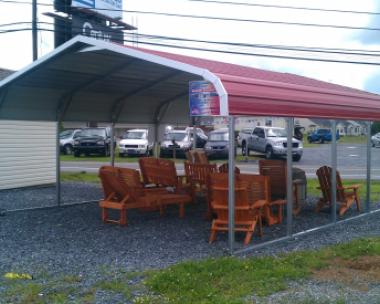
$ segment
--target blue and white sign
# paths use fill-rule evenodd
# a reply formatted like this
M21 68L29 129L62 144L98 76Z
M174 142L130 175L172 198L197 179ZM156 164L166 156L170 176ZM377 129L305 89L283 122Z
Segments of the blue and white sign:
M190 116L217 116L221 115L220 106L220 101L219 96L216 91L212 83L205 81L192 81L189 85L189 98Z
M95 11L100 14L116 19L121 19L122 17L122 0L72 0L72 7L78 7L87 8Z

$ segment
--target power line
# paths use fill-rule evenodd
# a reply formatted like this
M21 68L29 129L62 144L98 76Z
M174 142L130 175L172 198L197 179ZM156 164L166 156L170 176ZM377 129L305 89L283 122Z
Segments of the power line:
M343 60L323 58L313 58L297 56L278 55L247 52L231 51L216 49L203 48L197 47L193 47L170 44L143 41L139 41L139 44L151 45L156 46L170 48L183 49L195 51L202 51L218 53L237 55L253 56L282 59L300 60L305 61L323 62L336 63L345 63L367 65L371 65L380 66L380 63L374 62L359 61L349 60ZM128 42L132 43L134 40L123 39L123 42ZM45 31L55 32L54 30L48 29L39 29Z
M269 4L263 4L244 2L221 1L214 0L189 0L187 1L200 2L227 5L245 6L260 7L270 8L289 9L297 10L316 11L327 12L342 13L359 14L376 15L380 15L380 13L378 12L361 11L345 10L332 9L314 8L298 6L273 5Z
M175 41L192 42L219 45L239 47L260 48L264 49L277 50L281 50L303 52L321 53L332 54L350 55L363 56L378 56L380 52L379 50L348 49L338 48L311 47L301 46L276 45L260 44L253 44L238 42L215 41L174 37L157 35L134 33L133 35L143 38L155 40L164 40ZM37 22L40 24L54 25L53 23L45 22ZM19 22L13 24L31 23L29 22ZM109 31L103 31L109 33L115 32L110 29ZM0 26L11 25L9 24L4 24ZM132 35L128 33L124 34Z
M303 46L274 45L262 44L253 44L238 42L215 41L174 37L157 35L134 33L133 35L143 38L155 40L164 40L175 41L192 42L208 44L229 46L238 47L261 48L261 49L280 50L302 52L320 53L331 54L349 55L362 56L378 56L380 52L379 50L348 49L338 48L309 47ZM53 23L45 22L37 22L40 24L54 25ZM109 33L115 32L110 29L109 31L103 31ZM72 27L72 29L82 29L80 28ZM132 35L128 33L124 34Z
M357 30L380 31L380 28L370 27L357 27L345 25L324 24L314 23L291 22L281 21L262 20L252 19L245 19L237 18L223 17L200 15L180 14L174 13L170 13L150 11L126 10L111 9L107 9L93 8L96 10L115 11L119 11L129 13L143 14L156 15L170 17L178 17L185 18L202 19L224 21L245 22L254 23L261 23L278 25L301 26L311 27L330 28L344 29ZM0 0L0 2L14 3L23 4L30 4L32 3L19 1L9 0ZM42 4L48 6L52 6L52 4Z

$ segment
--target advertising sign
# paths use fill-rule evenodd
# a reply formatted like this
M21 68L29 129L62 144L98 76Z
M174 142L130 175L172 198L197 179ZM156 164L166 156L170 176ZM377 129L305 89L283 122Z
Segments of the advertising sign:
M90 20L82 18L78 16L73 15L72 20L72 35L73 37L79 34L82 35L94 38L99 40L110 41L116 42L123 43L123 32L119 30L115 30L100 23L94 20Z
M95 11L100 14L108 16L115 19L121 19L122 17L122 0L72 0L72 7L81 7L90 9Z
M189 85L189 96L190 116L216 116L220 115L220 102L219 97L214 87L210 82L206 81L192 81Z

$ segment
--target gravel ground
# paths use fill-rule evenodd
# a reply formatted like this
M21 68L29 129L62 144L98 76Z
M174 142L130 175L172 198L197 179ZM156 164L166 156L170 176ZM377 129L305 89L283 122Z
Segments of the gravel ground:
M100 219L100 211L95 202L85 204L36 210L6 212L4 216L0 216L0 276L7 272L29 273L36 277L43 273L55 276L66 274L76 274L86 278L81 284L90 285L104 275L104 270L121 269L126 271L165 267L180 261L222 255L226 254L227 240L226 234L220 234L216 243L208 245L210 223L204 220L204 204L198 203L186 207L185 219L179 219L177 206L170 206L163 218L156 212L141 212L134 210L128 213L129 226L125 227L109 224L103 224ZM324 245L334 244L365 236L380 236L379 213L368 217L359 219L319 232L312 233L299 238L251 251L248 255L276 255L280 253L306 249L316 249ZM51 206L55 204L55 187L47 187L0 191L0 209L15 209L41 206ZM81 183L62 183L63 203L73 202L80 192L81 200L95 200L102 195L98 185ZM294 231L312 228L318 225L328 223L330 214L326 211L316 215L312 210L316 200L310 199L300 215L294 219ZM286 228L285 224L265 227L263 239L254 236L252 244L258 243L286 235ZM299 294L304 292L304 297L316 294L329 295L322 284L314 284L304 283L311 288L300 288ZM117 301L107 300L100 293L98 303L117 303ZM348 212L345 218L358 214L354 209ZM241 248L243 236L237 236L237 244ZM269 303L277 303L268 298ZM281 294L273 295L274 299Z

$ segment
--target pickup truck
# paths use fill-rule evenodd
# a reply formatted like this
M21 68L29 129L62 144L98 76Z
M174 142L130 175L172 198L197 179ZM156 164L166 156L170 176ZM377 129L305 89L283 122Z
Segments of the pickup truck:
M318 143L330 142L332 139L332 134L330 129L319 129L311 133L307 136L307 139L309 143L320 142ZM338 140L340 136L339 137L339 132L337 132L336 139Z
M249 155L250 150L263 153L265 153L265 158L270 159L276 157L286 157L287 151L287 134L286 129L282 128L272 127L266 127L261 127L243 129L239 134L238 141L241 145L243 155ZM294 138L292 140L292 146L293 160L298 162L301 158L303 153L303 146L302 142Z

